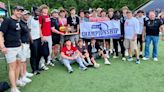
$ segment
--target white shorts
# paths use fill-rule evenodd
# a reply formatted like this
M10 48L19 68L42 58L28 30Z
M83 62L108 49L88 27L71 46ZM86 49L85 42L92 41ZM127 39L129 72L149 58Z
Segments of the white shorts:
M23 43L21 47L20 58L21 62L25 62L27 58L30 58L30 51L29 44L25 44Z
M7 63L12 63L17 61L15 60L20 60L21 53L20 55L21 50L21 46L19 47L7 48L7 53L5 55Z

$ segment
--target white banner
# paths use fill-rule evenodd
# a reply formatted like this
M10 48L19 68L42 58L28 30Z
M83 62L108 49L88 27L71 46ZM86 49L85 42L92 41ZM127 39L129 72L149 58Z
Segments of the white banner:
M87 39L94 38L102 39L107 38L119 38L121 36L120 27L120 21L112 20L108 21L96 22L86 22L80 23L80 37L83 38L89 38Z

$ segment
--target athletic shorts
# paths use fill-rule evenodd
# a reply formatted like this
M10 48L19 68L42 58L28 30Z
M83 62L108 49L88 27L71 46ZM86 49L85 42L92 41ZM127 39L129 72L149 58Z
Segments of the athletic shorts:
M52 46L57 45L55 44L60 44L60 36L52 36L52 40L53 44Z
M7 53L5 54L6 60L8 64L11 63L16 62L16 60L20 60L21 52L21 46L19 47L13 47L7 48Z
M30 58L30 51L29 44L27 44L23 43L21 47L20 58L21 62L25 62L26 60L26 59Z
M137 45L137 40L134 41L129 39L125 39L124 41L124 45L126 49L137 49L138 48Z

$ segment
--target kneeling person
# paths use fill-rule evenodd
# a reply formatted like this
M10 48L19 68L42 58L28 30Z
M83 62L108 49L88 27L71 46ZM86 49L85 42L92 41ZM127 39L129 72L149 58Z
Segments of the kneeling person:
M80 53L76 47L73 47L70 40L66 40L65 43L65 45L61 50L62 63L67 67L69 73L72 73L73 71L73 70L71 66L72 63L77 62L79 64L80 68L80 69L85 70L88 68L84 65L82 60L80 56Z

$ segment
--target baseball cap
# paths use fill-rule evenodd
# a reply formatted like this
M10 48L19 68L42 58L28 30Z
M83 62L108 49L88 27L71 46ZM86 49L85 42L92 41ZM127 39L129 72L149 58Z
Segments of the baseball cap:
M16 6L12 9L15 10L19 10L24 11L24 7L20 6Z
M29 14L31 13L27 10L24 10L22 14L24 15Z
M54 8L51 12L51 14L55 13L59 13L59 10L55 9Z

